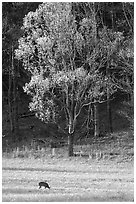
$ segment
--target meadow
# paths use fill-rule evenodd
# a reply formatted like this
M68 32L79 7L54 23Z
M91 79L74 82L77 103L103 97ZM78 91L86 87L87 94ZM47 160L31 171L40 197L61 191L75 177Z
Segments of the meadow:
M61 201L66 202L73 202L71 201L80 202L95 202L99 202L103 201L108 202L134 201L134 170L133 161L122 161L118 159L108 159L106 160L102 159L98 160L94 159L78 157L68 158L51 157L45 158L9 158L3 157L2 166L2 202L57 202ZM52 189L38 189L38 183L45 180L48 182L51 188Z

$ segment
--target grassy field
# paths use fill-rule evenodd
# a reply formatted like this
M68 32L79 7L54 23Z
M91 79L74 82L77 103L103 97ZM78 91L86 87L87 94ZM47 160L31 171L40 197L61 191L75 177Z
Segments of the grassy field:
M133 161L122 162L110 160L96 160L78 157L73 158L53 158L39 159L7 158L3 158L2 179L2 202L43 202L52 201L57 202L61 201L65 202L66 201L71 202L73 201L78 202L82 201L83 202L89 201L95 202L108 201L112 202L129 201L134 201L134 172ZM47 180L52 189L38 189L38 182L45 180Z

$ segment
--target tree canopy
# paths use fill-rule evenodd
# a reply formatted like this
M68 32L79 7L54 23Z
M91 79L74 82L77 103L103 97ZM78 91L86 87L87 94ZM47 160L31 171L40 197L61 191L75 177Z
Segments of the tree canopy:
M105 61L108 56L107 53L112 54L118 45L121 39L121 33L115 33L111 34L113 38L112 42L106 35L106 29L103 29L100 33L100 39L97 39L96 34L96 23L93 14L89 19L88 17L84 18L77 24L75 18L72 14L71 9L71 3L44 3L34 12L30 12L24 19L23 27L25 34L19 41L19 49L15 52L18 59L23 59L24 68L30 71L32 75L31 81L25 87L25 91L33 96L33 100L30 104L30 108L35 111L40 118L45 121L50 118L54 118L57 112L55 109L59 107L54 105L57 99L62 103L61 107L66 110L69 119L74 112L74 118L76 119L81 110L82 107L93 101L93 99L101 100L102 96L104 96L107 80L106 76L99 72L102 65L102 61ZM112 80L110 83L111 91L115 89L112 84ZM88 64L88 69L84 66Z

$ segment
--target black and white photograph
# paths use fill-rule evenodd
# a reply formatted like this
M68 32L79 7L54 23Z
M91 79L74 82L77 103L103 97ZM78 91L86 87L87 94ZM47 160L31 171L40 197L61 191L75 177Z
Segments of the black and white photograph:
M2 84L2 198L2 202L134 202L134 2L129 1L115 2L96 2L90 1L84 2L57 2L32 2L28 1L10 2L1 2L2 20Z

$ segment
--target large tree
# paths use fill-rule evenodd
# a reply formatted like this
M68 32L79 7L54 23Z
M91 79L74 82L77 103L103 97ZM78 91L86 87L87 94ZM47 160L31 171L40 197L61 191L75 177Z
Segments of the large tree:
M31 81L25 85L24 90L32 96L32 101L29 106L31 111L35 112L36 116L46 123L50 121L54 123L59 124L61 116L64 120L66 125L62 127L68 130L69 157L73 155L73 144L75 128L78 121L78 117L83 109L93 103L95 104L103 102L107 93L107 87L108 85L108 90L111 95L115 92L117 87L110 76L105 74L101 70L105 63L109 63L111 57L118 47L123 38L121 33L117 32L112 32L104 27L99 32L99 39L98 36L97 25L95 17L94 4L89 4L89 12L86 12L86 17L77 20L72 10L72 3L42 3L35 12L29 12L27 16L24 19L23 27L22 28L24 33L23 37L19 39L19 47L16 51L16 57L20 60L22 60L24 68L30 72L31 76Z

